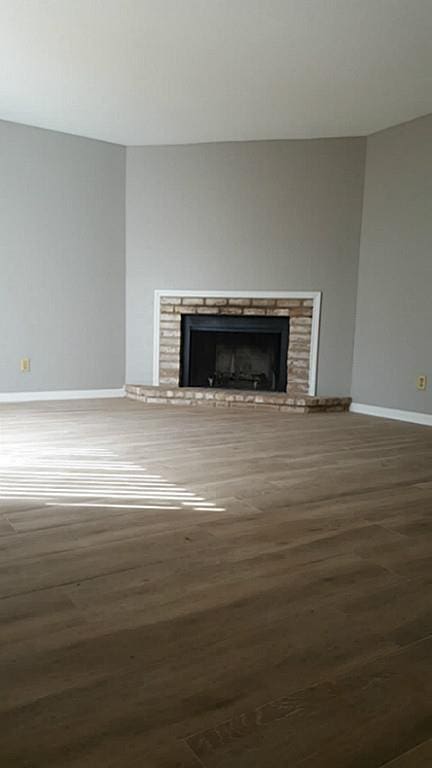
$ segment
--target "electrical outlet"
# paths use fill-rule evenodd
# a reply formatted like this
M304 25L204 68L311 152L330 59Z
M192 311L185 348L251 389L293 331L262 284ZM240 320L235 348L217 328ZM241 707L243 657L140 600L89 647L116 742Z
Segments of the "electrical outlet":
M21 372L30 372L30 358L25 357L27 358L22 358L20 362L20 368Z
M426 375L419 375L417 378L416 383L417 389L422 391L426 390L427 384L427 379Z

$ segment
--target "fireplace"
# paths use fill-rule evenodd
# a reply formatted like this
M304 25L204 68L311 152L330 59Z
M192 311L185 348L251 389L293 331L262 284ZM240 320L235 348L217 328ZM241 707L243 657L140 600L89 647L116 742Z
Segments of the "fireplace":
M197 390L196 398L221 400L224 396L238 398L242 389L246 391L245 396L259 398L267 391L269 397L276 397L284 392L294 397L315 394L317 364L319 320L321 294L317 292L277 292L267 293L185 291L176 293L169 291L155 291L154 378L154 386L177 388L183 394Z
M180 387L199 387L283 392L287 390L287 362L289 331L289 317L267 316L235 316L219 314L183 314L181 319L180 370Z
M284 413L314 413L349 410L351 399L344 397L324 397L316 395L316 383L321 292L300 292L190 291L156 290L155 294L154 317L154 385L132 384L126 386L127 396L145 403L163 405L266 408Z

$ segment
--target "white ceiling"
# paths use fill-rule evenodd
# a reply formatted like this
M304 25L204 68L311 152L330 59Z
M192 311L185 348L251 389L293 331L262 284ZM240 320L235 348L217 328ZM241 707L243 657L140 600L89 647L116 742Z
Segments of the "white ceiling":
M210 141L363 135L432 111L432 0L0 0L0 118L130 145L203 142Z

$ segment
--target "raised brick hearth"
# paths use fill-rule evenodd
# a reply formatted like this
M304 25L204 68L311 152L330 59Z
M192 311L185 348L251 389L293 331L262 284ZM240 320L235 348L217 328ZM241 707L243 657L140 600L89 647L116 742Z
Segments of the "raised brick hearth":
M126 385L126 397L150 404L158 404L227 407L257 407L284 412L303 413L311 413L347 411L351 402L351 398L314 397L305 395L295 397L284 393L243 391L230 389L180 388L172 388L164 386Z

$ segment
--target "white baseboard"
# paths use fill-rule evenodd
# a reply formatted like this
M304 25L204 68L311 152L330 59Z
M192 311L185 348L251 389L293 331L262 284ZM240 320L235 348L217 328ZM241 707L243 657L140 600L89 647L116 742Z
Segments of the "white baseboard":
M420 412L400 410L396 409L377 406L353 402L350 407L350 412L385 418L410 422L423 425L432 426L432 414L429 414Z
M125 387L114 389L82 390L69 390L47 391L23 392L18 392L0 393L0 403L12 403L42 401L65 400L87 399L110 398L120 398L125 397Z

